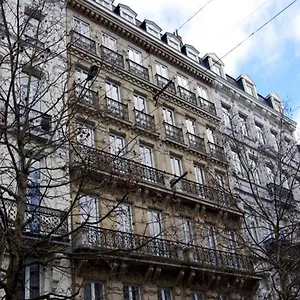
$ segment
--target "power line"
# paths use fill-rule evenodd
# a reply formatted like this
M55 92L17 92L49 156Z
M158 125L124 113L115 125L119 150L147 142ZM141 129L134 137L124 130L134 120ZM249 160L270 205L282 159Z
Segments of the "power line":
M202 10L211 2L214 0L210 0L199 9L187 20L175 31L178 31L191 20Z

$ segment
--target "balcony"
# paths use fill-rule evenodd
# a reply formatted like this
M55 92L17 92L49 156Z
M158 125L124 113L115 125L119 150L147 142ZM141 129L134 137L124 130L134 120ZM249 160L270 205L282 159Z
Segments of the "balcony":
M149 73L148 69L137 63L131 60L128 60L128 68L129 72L145 80L149 81Z
M224 148L216 144L210 142L208 143L209 145L210 153L213 158L220 161L225 162L226 160L225 151L224 153Z
M145 258L163 263L169 263L176 264L181 267L184 265L188 267L192 266L198 268L222 272L230 272L234 271L252 273L254 273L251 258L243 255L197 246L193 246L179 242L130 233L95 227L84 227L75 232L75 251L80 252L95 250L102 256L106 254L110 256L114 255L118 257L122 255L132 259Z
M94 91L88 88L78 85L76 85L75 90L75 95L77 102L83 105L88 106L95 108L98 108L99 103L98 102L98 97L97 92Z
M170 80L158 74L155 75L157 82L157 86L161 88L163 88L168 84ZM166 91L167 91L173 94L176 94L176 90L174 82L171 82L169 86L167 87Z
M182 129L171 124L164 122L165 132L166 138L167 138L178 143L184 144L184 139Z
M106 97L106 112L114 117L124 120L129 120L128 112L128 108L127 105L108 97Z
M141 111L134 109L135 117L135 121L136 125L150 131L156 132L155 125L154 116L149 115Z
M204 139L191 133L187 132L188 140L189 140L189 144L190 148L197 151L202 153L206 153L206 149Z
M284 205L285 203L290 205L294 200L294 198L293 193L291 189L285 188L281 185L278 185L274 183L270 183L266 185L268 186L267 187L270 197L273 197L275 201L276 200L280 202Z
M124 68L124 60L122 55L102 45L100 47L100 55L102 59L117 67L122 68Z
M30 204L25 204L25 218L29 224L25 227L24 233L39 235L43 235L50 234L54 237L57 236L65 236L68 232L68 226L67 217L65 220L66 213L63 211L47 207L34 205ZM6 200L1 201L0 206L1 214L6 215L9 223L10 223L12 227L15 220L17 212L17 205L15 201L6 199Z
M184 192L189 194L198 198L199 197L205 200L209 201L218 205L226 206L234 209L237 205L235 200L233 196L229 193L226 193L217 189L201 184L186 179L182 179L180 182L180 186L181 192Z
M87 51L91 52L95 54L96 52L96 45L95 41L73 30L71 30L70 35L71 40L71 44L79 47Z
M197 102L196 95L192 92L184 88L185 87L178 86L179 93L181 98L190 103L194 105L197 105Z
M217 115L214 103L211 102L201 97L199 97L198 96L199 104L201 108L202 109L207 112L214 115Z
M106 173L109 175L113 175L118 176L126 180L129 178L135 182L145 182L157 185L165 186L165 177L166 173L152 167L141 164L132 160L93 148L86 146L80 145L77 152L80 154L80 158L83 160L84 164L96 169L98 171Z
M39 131L45 133L49 133L51 129L51 123L52 117L49 115L33 109L32 108L28 108L24 106L20 105L19 107L20 111L20 123L23 125L28 126L28 129L35 131ZM28 125L26 125L27 120L28 121Z

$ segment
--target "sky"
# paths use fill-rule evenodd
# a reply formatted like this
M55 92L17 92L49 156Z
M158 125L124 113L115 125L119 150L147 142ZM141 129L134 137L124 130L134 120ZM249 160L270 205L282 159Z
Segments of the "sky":
M210 52L214 52L221 58L285 7L294 0L167 0L153 0L149 1L139 0L121 0L120 3L130 6L138 15L139 20L149 19L155 22L162 28L162 32L174 32L198 10L208 3L201 11L179 30L179 34L182 38L184 43L193 45L200 53L201 57ZM296 1L293 5L221 60L225 63L225 72L235 78L242 74L247 74L255 82L258 93L265 96L272 92L276 92L290 109L289 116L299 123L297 130L297 136L300 141L300 1ZM113 5L117 5L119 1L115 0Z

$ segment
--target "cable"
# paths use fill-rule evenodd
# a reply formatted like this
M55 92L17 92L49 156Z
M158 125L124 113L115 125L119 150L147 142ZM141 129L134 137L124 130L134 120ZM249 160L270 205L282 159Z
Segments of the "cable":
M211 2L214 0L210 0L205 4L198 10L186 21L175 31L178 31L191 20L202 10Z

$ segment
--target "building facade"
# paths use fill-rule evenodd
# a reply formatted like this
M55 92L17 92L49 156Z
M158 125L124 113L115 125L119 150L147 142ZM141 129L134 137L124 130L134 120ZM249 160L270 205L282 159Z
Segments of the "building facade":
M67 14L69 35L68 58L71 68L70 92L69 101L78 109L69 131L74 143L70 151L71 159L70 174L72 181L71 193L74 205L73 226L76 232L72 241L73 285L83 299L102 297L109 299L255 299L259 278L255 272L252 259L239 241L242 218L236 198L230 192L230 180L220 127L216 91L218 79L224 72L219 60L212 53L199 61L198 52L192 45L182 45L180 38L170 33L161 34L159 26L150 20L138 21L136 13L130 8L121 4L113 6L112 1L72 1L67 2ZM98 74L91 81L90 72L92 66L98 66Z

